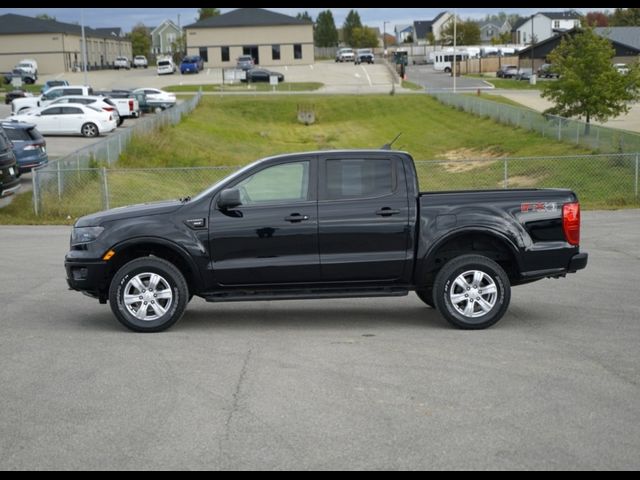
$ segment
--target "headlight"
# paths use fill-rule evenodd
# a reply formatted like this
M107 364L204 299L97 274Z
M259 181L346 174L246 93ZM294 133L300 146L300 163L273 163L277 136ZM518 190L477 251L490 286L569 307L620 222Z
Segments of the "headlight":
M84 227L80 228L73 228L71 236L71 244L72 246L89 243L94 241L101 235L104 230L103 227Z

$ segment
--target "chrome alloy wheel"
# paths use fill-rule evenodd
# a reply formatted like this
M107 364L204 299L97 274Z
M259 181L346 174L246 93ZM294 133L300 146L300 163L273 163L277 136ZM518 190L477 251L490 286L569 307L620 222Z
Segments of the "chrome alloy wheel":
M123 301L128 312L136 318L143 321L152 321L157 320L163 316L171 307L173 300L173 294L169 283L160 275L153 273L141 273L134 277L127 283L123 292Z
M496 304L498 296L498 289L493 279L487 274L478 270L472 270L463 273L456 278L450 291L449 296L451 302L458 313L468 318L480 318L486 315L492 311Z

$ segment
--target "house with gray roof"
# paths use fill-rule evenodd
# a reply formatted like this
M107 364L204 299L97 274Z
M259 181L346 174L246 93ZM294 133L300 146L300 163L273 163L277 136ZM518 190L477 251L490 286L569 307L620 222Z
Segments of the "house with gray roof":
M186 38L188 55L198 55L202 57L207 67L235 67L237 58L244 55L250 55L256 64L266 66L307 65L315 63L313 28L312 22L259 8L240 8L219 16L211 17L184 27Z
M529 17L518 22L512 31L514 43L525 45L544 41L552 37L557 34L569 31L580 26L581 18L580 14L573 10L559 12L539 12Z
M69 72L82 66L82 34L80 25L40 19L16 14L0 15L0 70L9 70L22 59L28 58L36 60L41 74ZM132 50L131 41L123 37L119 28L95 29L85 26L88 68L92 69L109 68L118 56L126 56L130 59Z

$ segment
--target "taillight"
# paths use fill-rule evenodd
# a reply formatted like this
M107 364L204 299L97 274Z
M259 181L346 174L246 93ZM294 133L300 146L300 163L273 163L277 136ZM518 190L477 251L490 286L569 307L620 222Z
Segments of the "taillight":
M133 112L134 110L134 102L133 100L129 100L129 108L130 112Z
M563 205L563 229L565 237L568 243L574 246L579 246L580 240L580 226L581 222L580 213L580 203L572 203Z
M114 108L112 107L103 107L103 111L104 110L108 112L113 112L114 110Z

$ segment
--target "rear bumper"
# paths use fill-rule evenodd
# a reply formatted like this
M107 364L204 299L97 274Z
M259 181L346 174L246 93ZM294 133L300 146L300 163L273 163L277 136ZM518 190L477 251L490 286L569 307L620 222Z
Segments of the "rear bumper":
M585 269L588 263L588 253L581 253L573 256L569 264L568 269L568 273L576 273L577 271Z

